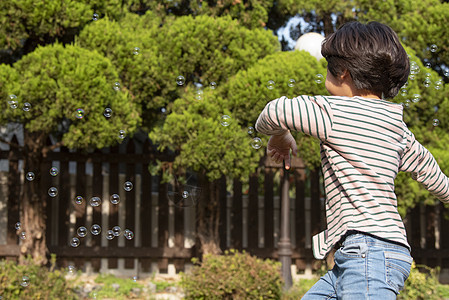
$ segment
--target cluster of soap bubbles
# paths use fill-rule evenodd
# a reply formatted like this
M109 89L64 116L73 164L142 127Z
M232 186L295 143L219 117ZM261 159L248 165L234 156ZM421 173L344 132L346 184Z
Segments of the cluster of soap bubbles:
M110 229L105 232L105 237L108 241L120 236L123 232L123 236L128 240L132 240L134 237L134 232L129 229L122 230L120 226L116 225ZM81 226L77 228L76 233L77 236L70 238L70 246L75 248L80 246L81 242L80 238L84 238L88 235L89 231L85 226ZM102 227L98 224L93 224L90 229L91 236L99 236L102 231Z
M261 148L262 146L262 140L258 137L253 137L253 136L255 133L254 127L250 126L247 128L247 132L251 137L251 146L256 150ZM222 126L226 127L230 125L231 123L231 117L228 115L222 115L221 118L220 122Z
M22 231L22 225L20 221L18 222L16 222L15 227L18 237L19 235L20 240L25 240L26 238L26 232L24 231Z
M319 85L323 83L325 79L323 75L321 74L316 74L315 77L315 83ZM276 84L277 83L273 80L268 80L266 85L267 89L272 90L275 88ZM293 88L296 84L296 80L292 78L290 78L287 83L287 85L288 87Z
M19 103L15 94L10 94L8 98L8 104L11 109L16 109L19 107ZM23 111L28 112L30 111L32 106L31 105L29 102L24 102L22 108Z
M424 64L425 70L424 80L421 84L427 89L431 89L440 90L444 87L444 82L443 78L432 79L432 76L430 72L432 65L430 61L426 61ZM421 71L420 67L416 61L410 61L410 70L409 81L413 81L416 80L417 76ZM421 96L418 94L413 94L410 98L405 100L402 104L405 108L409 108L412 103L416 103L421 100ZM403 97L407 97L408 93L408 82L401 88L400 93ZM432 55L436 54L438 50L438 46L435 44L431 44L428 48ZM434 118L431 122L432 126L436 127L440 125L440 119ZM445 77L449 77L449 70L444 70L443 75ZM438 110L438 107L435 107L435 114Z

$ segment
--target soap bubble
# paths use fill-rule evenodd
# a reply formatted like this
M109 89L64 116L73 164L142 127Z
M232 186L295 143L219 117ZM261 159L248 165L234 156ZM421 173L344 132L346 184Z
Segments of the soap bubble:
M75 203L79 205L81 205L83 203L84 199L83 197L78 195L78 196L75 197Z
M67 268L68 274L72 275L75 274L76 270L75 266L71 265L70 264Z
M97 21L99 19L99 15L96 13L94 13L92 19L94 20L92 21Z
M21 222L17 222L15 225L15 229L18 230L22 229L21 228Z
M255 149L260 149L262 145L262 140L258 137L254 137L251 142L251 146Z
M77 108L79 109L76 109L75 113L75 117L78 119L83 119L84 115L85 115L85 111L81 108Z
M195 95L195 99L198 100L202 100L203 98L203 91L202 89L198 89L197 91L196 89Z
M254 127L250 126L249 126L247 130L247 133L250 135L254 134Z
M210 83L210 89L214 90L215 88L216 90L217 84L217 83L213 81L211 82Z
M139 55L140 51L140 48L138 47L134 47L133 52L134 55Z
M407 94L407 89L405 88L401 88L401 94L402 96L406 96Z
M85 237L87 234L87 228L83 226L80 226L77 230L77 235L80 237Z
M56 197L58 193L58 191L56 187L50 187L48 191L49 196L52 197Z
M80 245L80 241L77 237L73 237L70 241L70 245L73 247L78 247Z
M99 235L101 232L101 226L97 224L93 224L91 227L91 231L92 235Z
M113 194L110 196L110 200L111 204L118 204L120 201L120 196L117 194Z
M267 83L267 88L270 90L274 89L275 85L275 82L273 80L269 80Z
M315 77L315 81L317 84L321 84L323 82L324 78L325 77L321 74L317 74Z
M95 196L91 198L90 201L90 205L93 207L97 207L101 205L101 199L98 197Z
M110 240L114 239L115 236L113 230L108 230L106 233L106 239Z
M24 275L23 277L22 275L22 279L20 285L23 287L28 287L30 284L30 279L29 277Z
M433 121L432 125L436 127L436 125L437 127L440 123L439 119L433 119Z
M114 226L112 229L112 231L115 237L116 235L116 237L120 236L121 232L121 227L119 226Z
M200 196L201 192L201 188L194 186L188 185L184 185L181 187L182 191L183 192L178 192L173 190L172 191L170 186L169 188L169 192L168 190L167 195L168 200L176 206L179 207L188 207L196 205Z
M437 51L438 47L436 44L432 44L430 47L430 51L434 53Z
M295 79L289 79L288 82L288 86L290 87L294 87L295 83L296 83Z
M133 276L133 281L136 282L137 282L137 276Z
M440 90L443 86L443 81L444 80L440 79L436 81L435 84L434 88L437 90Z
M419 73L420 69L419 65L414 61L411 61L410 64L410 73L411 75L415 75Z
M426 64L425 62L425 67L429 69L433 66L430 64L432 63L428 62Z
M118 134L118 136L120 139L124 139L126 137L126 133L125 130L120 130Z
M124 190L128 192L132 190L133 188L133 183L129 181L126 181L124 184Z
M9 99L8 103L10 107L10 108L15 109L19 106L18 105L17 96L13 94L11 94L10 96L9 94Z
M180 75L176 78L176 82L178 86L180 86L184 85L185 81L185 77L181 75Z
M414 94L412 98L412 102L415 103L419 102L420 100L420 96L421 98L420 94Z
M59 171L57 167L52 167L50 170L50 175L53 176L53 177L58 175L59 173Z
M224 126L225 126L225 127L230 125L231 117L228 115L223 115L221 118L221 125Z
M22 231L19 236L21 240L25 240L26 238L26 232Z
M431 84L431 80L429 79L425 79L423 83L423 84L426 88L430 86Z
M120 91L121 87L121 86L119 82L115 82L113 86L113 89L116 91Z
M23 111L27 112L31 110L31 104L29 102L25 102L23 105Z
M112 109L110 108L105 108L104 113L103 111L103 115L107 118L110 118L112 115Z
M134 234L131 230L127 229L125 229L124 234L124 235L127 240L129 240L133 239L134 235Z
M26 179L29 181L33 181L35 178L35 174L32 172L28 172L26 175Z

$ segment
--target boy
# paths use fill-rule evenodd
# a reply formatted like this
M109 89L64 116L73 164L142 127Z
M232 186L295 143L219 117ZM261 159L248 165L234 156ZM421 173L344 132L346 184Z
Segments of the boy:
M418 142L402 120L402 106L382 99L393 98L409 78L409 59L396 34L390 27L377 22L365 24L351 22L344 25L322 42L322 54L329 64L325 85L331 96L302 96L291 99L282 97L267 104L257 120L256 129L260 132L271 136L267 145L267 154L277 161L285 161L286 168L290 168L290 148L295 156L298 148L289 130L301 131L319 139L326 198L327 230L313 237L313 252L316 259L323 259L333 248L337 249L334 256L335 266L310 289L303 299L395 299L409 275L412 259L404 225L397 209L397 200L394 191L394 179L399 171L411 172L414 179L420 182L443 202L449 201L449 179L441 171L433 156Z

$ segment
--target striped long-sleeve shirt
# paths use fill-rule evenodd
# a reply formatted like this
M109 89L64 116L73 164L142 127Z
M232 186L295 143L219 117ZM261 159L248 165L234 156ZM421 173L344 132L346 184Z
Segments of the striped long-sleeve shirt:
M427 149L418 142L403 121L402 106L387 101L357 97L323 96L302 96L291 99L284 97L269 102L261 113L256 124L257 131L269 135L279 135L288 130L299 131L320 139L320 148L326 197L326 209L327 229L313 237L313 254L318 259L324 258L344 234L349 230L361 231L409 246L404 225L397 209L397 200L394 190L394 179L399 171L411 172L414 179L421 183L433 194L444 202L449 202L449 178L443 174L434 158Z

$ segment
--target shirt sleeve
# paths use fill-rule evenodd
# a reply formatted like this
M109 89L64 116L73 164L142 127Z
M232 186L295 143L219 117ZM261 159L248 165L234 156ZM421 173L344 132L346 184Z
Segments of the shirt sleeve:
M321 140L326 140L329 136L332 129L332 110L328 101L322 96L311 97L309 96L301 96L291 99L283 97L270 101L265 107L259 116L256 125L256 130L261 133L268 135L279 135L288 130L298 131L317 138Z
M425 188L443 202L449 202L449 179L441 170L433 155L422 145L418 142L413 134L407 128L405 133L406 143L406 148L401 157L402 161L400 168L400 171L411 172L413 179L423 184Z

